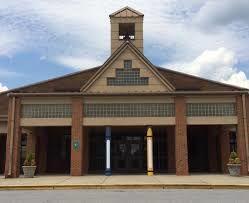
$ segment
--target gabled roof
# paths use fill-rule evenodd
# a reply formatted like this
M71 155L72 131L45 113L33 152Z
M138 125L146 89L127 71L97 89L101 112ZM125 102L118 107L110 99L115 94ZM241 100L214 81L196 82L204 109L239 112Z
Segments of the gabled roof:
M70 91L75 92L79 92L82 85L86 83L101 67L98 67L86 70L64 76L45 81L30 85L14 89L0 93L0 115L7 115L8 107L8 98L7 94L11 92L31 93L54 92L66 92ZM214 91L212 92L221 91L248 91L248 89L234 86L225 84L218 82L212 81L205 79L175 71L159 67L155 67L160 73L166 79L175 87L176 91L201 91L199 92L206 91Z
M100 70L102 66L91 68L73 73L58 77L36 83L8 90L9 91L0 92L0 111L1 109L1 98L7 96L7 94L11 92L18 93L42 93L51 92L49 93L56 92L80 92L80 89ZM174 86L176 91L244 91L242 90L248 91L248 89L215 81L195 76L180 72L160 67L154 66L157 71L161 73L159 74L166 79Z
M8 98L7 94L11 92L18 93L53 93L62 92L60 93L67 92L79 92L83 85L87 83L90 79L94 75L100 70L102 66L88 69L74 73L55 78L37 83L17 88L6 91L0 93L0 115L7 115L8 107ZM207 91L211 92L232 91L248 91L248 89L218 82L183 73L159 67L154 66L157 71L160 72L160 75L170 82L175 88L175 91L183 91L187 92L194 91L198 92Z
M133 9L127 6L109 15L109 17L133 17L144 16L144 14L140 13L140 12Z
M12 89L8 90L9 91L0 92L0 96L2 95L6 95L11 92L19 93L32 93L37 92L41 93L52 92L79 92L80 89L82 85L86 83L89 79L101 66L91 68L68 74L50 79L35 83L27 85Z
M246 88L241 87L211 80L209 79L199 77L173 70L160 67L156 66L157 69L161 74L164 77L173 84L176 89L176 91L223 91L248 91L248 89Z
M115 61L120 54L129 47L137 57L141 59L148 67L151 71L156 77L159 81L161 81L164 86L170 91L174 91L175 89L173 85L165 78L161 75L151 62L139 51L133 43L128 40L127 40L111 55L97 72L90 78L86 84L82 86L81 91L83 92L87 91L88 88L93 85L93 84L105 71L113 61Z

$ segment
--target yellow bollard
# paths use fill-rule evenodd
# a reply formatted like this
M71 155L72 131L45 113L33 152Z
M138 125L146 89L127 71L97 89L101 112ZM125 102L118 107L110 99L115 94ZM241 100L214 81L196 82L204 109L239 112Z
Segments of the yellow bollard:
M149 127L147 131L147 175L149 176L153 176L154 172L153 171L153 133L151 127Z

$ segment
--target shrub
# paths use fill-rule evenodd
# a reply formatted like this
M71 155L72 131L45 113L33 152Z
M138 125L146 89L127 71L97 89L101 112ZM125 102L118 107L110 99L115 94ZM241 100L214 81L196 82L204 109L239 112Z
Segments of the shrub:
M36 165L35 161L35 157L34 153L27 153L26 158L23 165L26 166L35 166Z
M228 164L240 164L241 162L236 152L235 153L234 151L230 153L229 161Z

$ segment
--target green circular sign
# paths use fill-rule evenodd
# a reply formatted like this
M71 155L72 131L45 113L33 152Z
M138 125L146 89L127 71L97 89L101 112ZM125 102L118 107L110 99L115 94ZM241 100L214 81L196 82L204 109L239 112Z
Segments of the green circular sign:
M73 149L76 151L78 151L80 146L79 147L80 143L79 145L79 140L74 140L73 143Z

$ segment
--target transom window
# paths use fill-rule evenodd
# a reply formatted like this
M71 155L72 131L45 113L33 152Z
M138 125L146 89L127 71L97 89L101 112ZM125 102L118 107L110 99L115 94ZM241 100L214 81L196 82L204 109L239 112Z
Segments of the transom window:
M236 114L236 110L235 103L191 103L187 104L187 116L193 116L191 117L198 116L235 116Z
M72 114L71 104L23 104L22 107L21 112L21 116L24 118L69 118L73 115Z
M84 104L84 117L174 117L175 113L175 107L173 103L109 103L107 104Z

